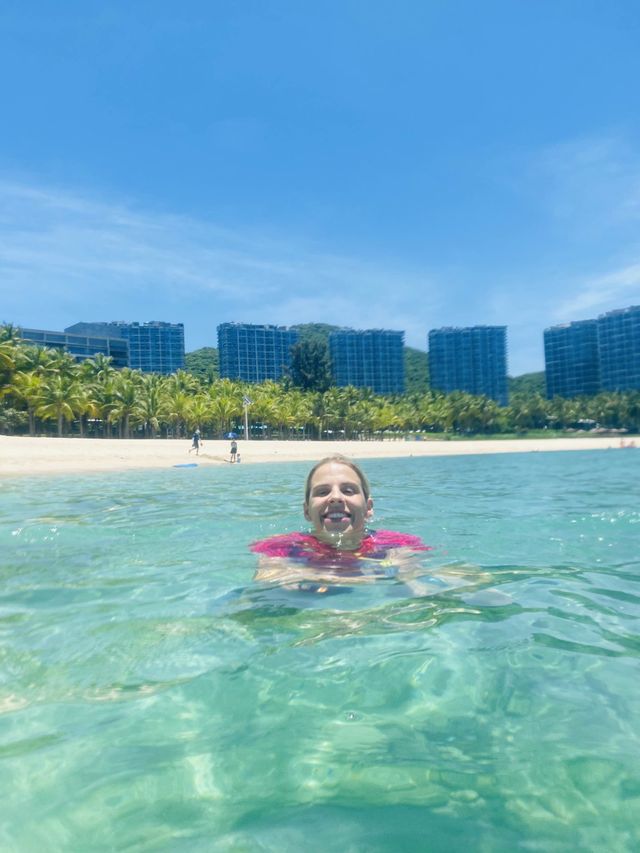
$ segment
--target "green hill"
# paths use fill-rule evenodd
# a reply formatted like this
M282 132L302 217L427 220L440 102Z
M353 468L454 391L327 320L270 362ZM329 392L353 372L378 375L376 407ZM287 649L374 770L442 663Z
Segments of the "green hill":
M426 352L409 347L404 347L405 375L405 385L407 393L424 393L429 389L428 372L428 356ZM321 339L327 341L330 333L346 328L334 325L309 323L310 324L300 324L290 327L297 330L300 334L301 339Z
M537 394L544 396L546 392L545 383L545 371L524 374L519 377L508 377L508 387L510 395L532 395Z
M316 323L309 323L307 324L299 324L291 326L290 328L298 331L302 340L307 339L315 339L320 338L324 340L328 343L329 333L341 330L343 327L333 325Z
M428 355L426 352L405 346L404 351L405 379L405 390L407 394L419 394L424 393L429 390Z
M217 348L209 347L205 347L186 354L185 355L185 370L204 380L209 381L219 378L219 358Z
M411 347L404 347L405 371L405 386L407 394L423 393L429 390L428 361L428 353ZM218 349L211 347L205 347L185 354L185 369L204 380L210 381L219 377L219 364ZM545 395L545 375L542 371L508 378L509 394ZM299 331L301 338L309 340L320 339L328 342L329 333L344 328L338 326L309 323L290 327Z

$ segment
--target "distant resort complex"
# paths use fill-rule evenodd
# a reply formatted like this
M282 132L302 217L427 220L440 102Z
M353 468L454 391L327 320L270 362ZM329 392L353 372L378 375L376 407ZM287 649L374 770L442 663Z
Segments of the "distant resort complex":
M313 324L292 327L225 322L217 326L217 345L185 354L183 324L167 322L78 322L60 331L0 326L0 433L72 434L108 437L181 437L200 427L208 437L237 432L255 438L345 439L453 437L474 434L518 436L540 430L545 437L563 431L637 433L640 429L640 307L635 306L544 330L546 373L508 377L507 326L444 327L426 332L427 354L405 346L405 331L386 329L355 329Z
M606 391L640 390L640 305L605 313L596 319L577 321L544 330L546 398L587 396ZM111 359L114 367L136 369L144 373L172 374L185 367L184 327L180 322L77 322L60 332L25 328L18 330L23 341L44 347L64 350L80 362L100 354ZM427 333L430 389L446 393L457 391L484 396L505 407L508 403L507 360L507 326L481 326L432 329ZM328 333L331 376L335 387L367 388L379 395L397 395L405 392L404 331L339 329ZM292 349L302 339L299 330L282 326L224 322L217 327L220 377L250 383L281 380L291 369Z
M42 347L65 350L77 360L82 361L100 354L111 358L113 366L117 368L127 367L140 370L145 373L158 373L168 375L184 367L185 348L183 324L174 324L166 322L129 323L117 321L113 322L80 322L68 327L62 332L24 328L20 329L20 337L25 341Z
M547 397L559 396L564 397L589 396L605 391L626 391L640 389L640 305L609 312L597 318L560 325L545 330L544 337Z
M404 390L404 332L384 330L362 330L342 329L328 335L333 384L338 387L369 388L377 394L402 394ZM230 323L223 323L218 328L218 343L221 377L251 382L280 379L291 366L291 347L299 341L299 331L283 327Z

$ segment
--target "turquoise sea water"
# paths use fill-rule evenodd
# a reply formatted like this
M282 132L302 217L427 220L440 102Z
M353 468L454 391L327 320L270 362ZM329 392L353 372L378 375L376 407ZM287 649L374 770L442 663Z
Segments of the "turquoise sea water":
M343 595L321 596L266 589L251 584L255 560L246 547L255 538L300 527L304 463L167 470L149 473L0 481L0 849L4 851L387 851L630 851L640 849L640 451L607 451L375 461L367 463L380 526L419 534L435 547L425 560L427 595L415 597L393 579Z

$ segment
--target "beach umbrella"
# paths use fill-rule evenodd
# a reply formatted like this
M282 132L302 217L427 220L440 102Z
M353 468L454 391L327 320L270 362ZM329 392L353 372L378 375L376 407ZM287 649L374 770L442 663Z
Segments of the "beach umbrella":
M229 432L224 435L224 438L229 439L235 439L238 437L236 433L234 432Z

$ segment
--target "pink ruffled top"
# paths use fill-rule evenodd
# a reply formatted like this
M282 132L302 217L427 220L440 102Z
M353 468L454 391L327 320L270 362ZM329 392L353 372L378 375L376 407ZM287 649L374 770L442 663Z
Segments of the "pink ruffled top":
M340 550L320 541L314 535L297 532L275 535L263 540L257 541L250 546L253 552L271 557L286 557L304 562L309 565L338 568L342 567L347 568L356 566L360 559L384 560L390 550L403 547L416 551L432 550L418 536L387 530L368 531L357 550Z

